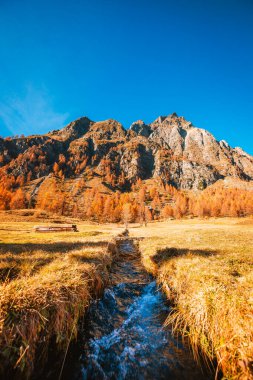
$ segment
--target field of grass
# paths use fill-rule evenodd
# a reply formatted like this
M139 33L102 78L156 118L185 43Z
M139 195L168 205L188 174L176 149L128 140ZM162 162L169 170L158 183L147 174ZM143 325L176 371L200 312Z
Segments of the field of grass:
M171 221L151 224L146 228L132 230L134 235L145 237L140 242L143 263L147 269L155 275L169 298L174 303L173 311L167 318L168 325L173 326L175 333L179 332L189 339L196 357L201 352L207 360L217 359L218 369L222 370L225 379L253 379L253 219L229 219Z
M154 274L173 305L173 311L168 315L167 322L174 330L175 334L179 333L186 337L191 343L196 359L200 353L211 363L215 358L226 379L253 379L253 219L234 219L225 218L204 220L198 219L149 223L147 227L141 227L136 224L130 226L130 236L140 238L139 243L143 264L148 271ZM46 362L49 346L53 344L64 353L67 349L70 341L77 336L78 321L84 314L92 298L98 296L108 281L109 269L113 258L106 247L111 238L121 232L123 228L112 224L99 225L61 218L58 222L77 223L79 232L35 233L33 229L34 225L52 223L56 220L43 214L27 215L21 212L0 212L0 375L8 367L23 371L27 376L33 371L35 356L38 363Z
M58 350L65 352L71 340L76 337L79 319L85 312L92 298L99 295L108 280L108 271L112 258L107 248L108 243L117 230L109 226L101 226L78 222L78 232L37 233L33 231L34 224L47 224L30 220L34 217L27 217L17 214L13 215L1 212L0 217L0 378L2 373L6 374L7 368L14 368L28 375L34 370L34 358L42 366L47 359L48 347L53 341Z

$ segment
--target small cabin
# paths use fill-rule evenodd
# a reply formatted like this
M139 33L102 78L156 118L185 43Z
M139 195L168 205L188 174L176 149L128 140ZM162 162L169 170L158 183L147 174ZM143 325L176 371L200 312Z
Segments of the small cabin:
M44 232L42 233L49 232L65 232L69 231L78 232L77 227L77 225L73 224L72 225L68 224L64 224L60 225L53 225L35 226L34 228L35 232Z

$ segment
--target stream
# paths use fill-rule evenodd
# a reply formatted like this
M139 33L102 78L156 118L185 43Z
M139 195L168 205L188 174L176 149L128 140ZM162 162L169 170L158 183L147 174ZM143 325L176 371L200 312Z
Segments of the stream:
M204 374L194 361L190 349L182 344L181 340L172 336L170 329L163 326L170 309L164 295L158 288L155 281L144 269L140 261L140 256L131 240L123 240L119 242L120 256L112 268L111 285L105 291L101 299L92 303L87 316L87 325L83 333L82 342L79 354L72 363L71 369L63 374L63 379L80 380L92 379L96 380L105 379L126 380L135 379L141 380L148 379L195 379L199 380L211 378L210 375Z

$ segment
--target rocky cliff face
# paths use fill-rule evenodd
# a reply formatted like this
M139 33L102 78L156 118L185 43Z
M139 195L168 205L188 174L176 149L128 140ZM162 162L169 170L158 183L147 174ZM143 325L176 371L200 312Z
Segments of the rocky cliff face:
M141 119L132 124L129 130L125 130L121 124L113 119L100 122L94 122L85 117L76 120L61 130L55 131L43 136L33 136L8 140L0 139L0 175L24 176L26 182L47 176L51 173L58 175L60 173L65 179L79 177L90 179L95 176L105 180L105 174L113 176L112 186L122 190L139 178L144 179L156 177L161 177L163 181L182 189L202 189L225 177L237 178L245 181L253 180L253 157L238 148L233 149L223 140L219 142L208 131L195 127L189 122L174 113L166 117L161 116L148 126ZM55 163L58 165L56 170Z

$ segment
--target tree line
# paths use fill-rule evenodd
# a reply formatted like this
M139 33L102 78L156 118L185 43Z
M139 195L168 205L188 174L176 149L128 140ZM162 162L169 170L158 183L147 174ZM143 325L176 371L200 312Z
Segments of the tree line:
M53 176L49 188L40 187L35 205L32 201L31 196L23 177L6 176L1 178L0 185L0 210L35 208L45 210L60 215L69 215L99 222L117 222L121 221L147 223L148 221L172 218L180 219L186 217L241 217L253 215L253 191L238 189L230 189L223 186L212 186L202 191L185 191L179 190L158 180L156 184L147 187L139 178L128 193L117 191L106 194L95 188L88 188L83 178L69 191L64 190L64 180Z

